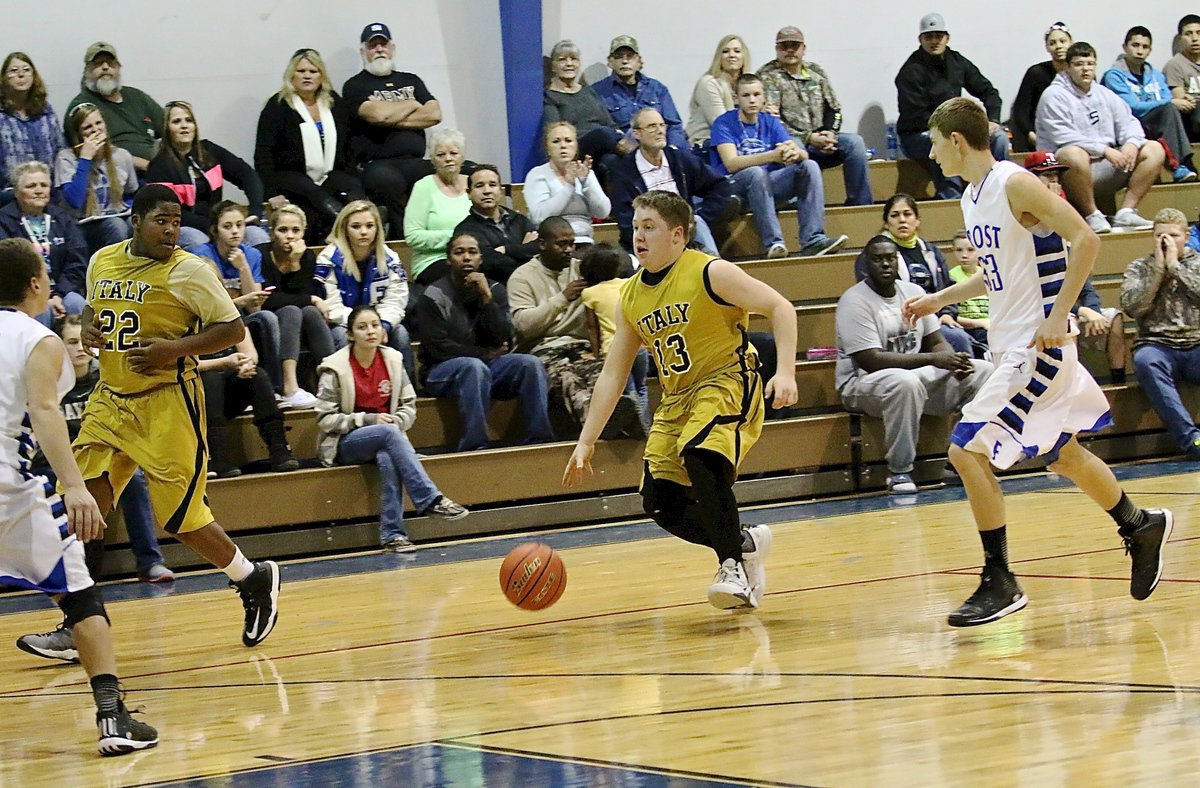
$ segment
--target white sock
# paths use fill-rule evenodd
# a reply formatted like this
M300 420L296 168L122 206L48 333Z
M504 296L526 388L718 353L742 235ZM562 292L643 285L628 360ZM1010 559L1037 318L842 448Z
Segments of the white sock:
M242 553L239 548L235 548L235 554L230 563L221 570L235 583L242 581L254 571L254 565Z

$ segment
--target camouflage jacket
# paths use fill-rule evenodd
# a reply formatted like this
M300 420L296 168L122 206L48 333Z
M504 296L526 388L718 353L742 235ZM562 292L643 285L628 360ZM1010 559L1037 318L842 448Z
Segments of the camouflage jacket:
M841 105L824 70L815 63L805 62L799 75L795 77L789 74L778 60L772 60L761 68L757 73L763 81L768 107L778 108L781 119L790 134L801 139L806 143L811 132L823 130L840 131L842 123Z
M1179 262L1176 272L1168 273L1156 263L1154 253L1133 261L1126 270L1121 292L1121 306L1124 312L1138 320L1138 337L1134 345L1151 342L1179 349L1186 349L1200 345L1200 255L1188 247Z

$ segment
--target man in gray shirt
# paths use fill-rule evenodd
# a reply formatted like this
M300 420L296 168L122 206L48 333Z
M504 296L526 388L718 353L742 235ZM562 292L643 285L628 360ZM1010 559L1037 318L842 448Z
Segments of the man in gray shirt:
M1200 383L1200 255L1186 245L1189 229L1185 215L1175 208L1164 208L1154 217L1154 252L1132 262L1125 272L1121 295L1121 308L1138 321L1138 334L1133 353L1134 370L1141 387L1181 450L1194 459L1200 459L1200 429L1179 396L1178 385L1180 381Z
M1181 49L1163 67L1162 71L1172 94L1172 102L1184 117L1189 138L1193 142L1200 141L1200 15L1188 14L1180 19L1177 29Z
M836 339L838 351L835 382L847 410L883 418L890 493L913 493L917 488L911 478L921 415L948 414L959 410L970 401L993 370L990 362L972 359L967 353L956 353L944 339L933 316L922 317L915 325L906 323L900 315L904 301L925 294L920 287L898 279L898 249L889 237L877 234L866 245L867 277L840 296L836 311Z

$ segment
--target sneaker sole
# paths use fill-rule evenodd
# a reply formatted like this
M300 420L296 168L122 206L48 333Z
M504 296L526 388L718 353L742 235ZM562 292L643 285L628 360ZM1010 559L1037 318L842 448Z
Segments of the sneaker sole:
M252 637L243 632L243 644L248 647L253 647L264 641L271 633L276 625L278 614L278 599L281 581L278 565L273 561L267 560L266 564L271 570L272 578L270 595L271 603L271 615L265 627L256 637Z
M1022 593L1021 597L1006 607L988 617L966 621L956 621L952 616L947 618L948 626L960 628L975 626L986 624L1000 619L1018 611L1026 607L1028 600L1028 596Z
M104 737L98 741L98 751L100 755L108 757L124 755L137 751L156 747L160 741L156 738L150 741L140 741L122 737Z
M842 248L843 245L848 242L848 236L843 234L839 238L835 239L824 248L817 252L815 256L823 256L831 254Z
M1163 571L1164 565L1163 552L1168 539L1172 532L1173 528L1173 513L1168 509L1161 509L1165 516L1165 524L1162 538L1159 544L1158 561L1157 571L1148 591L1143 597L1133 596L1140 601L1147 599L1157 587ZM1131 587L1131 596L1133 595Z
M750 560L759 565L761 572L761 584L751 587L751 600L755 607L759 605L767 589L765 565L773 544L773 535L769 527L762 525L747 529L755 545L755 549ZM748 560L743 554L743 568Z
M21 640L17 640L16 645L18 649L26 653L43 658L52 659L75 663L79 662L77 650L69 650L58 652L40 649L26 643Z
M707 597L710 604L717 609L727 610L752 607L756 607L747 588L746 592L736 590L736 587L730 586L726 587L710 586Z
M410 544L400 547L388 545L382 546L382 552L399 554L400 553L411 553L416 551L416 544Z

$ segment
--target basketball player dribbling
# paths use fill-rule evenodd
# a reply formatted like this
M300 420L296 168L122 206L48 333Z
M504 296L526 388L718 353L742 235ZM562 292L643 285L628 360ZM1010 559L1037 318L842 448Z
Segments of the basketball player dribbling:
M764 391L778 409L793 405L797 399L794 365L797 330L794 306L775 291L726 261L686 248L692 222L691 206L677 194L652 190L634 199L633 244L643 268L622 286L614 338L592 395L589 413L563 477L564 486L574 486L588 473L595 443L623 390L635 356L642 345L654 355L663 392L645 445L642 490L644 510L668 533L714 550L720 567L707 593L710 604L720 609L757 609L766 586L765 562L773 537L765 524L742 529L733 488L739 464L760 435L765 410L756 351L747 339L748 310L769 316L777 342L779 362Z
M961 200L965 225L979 256L979 270L970 278L939 292L906 301L904 311L909 320L931 314L943 306L988 293L991 318L989 341L996 369L972 402L966 406L950 440L949 458L962 479L986 556L978 590L947 618L952 627L986 624L1024 608L1028 601L1008 565L1004 498L991 466L1004 469L1028 457L1047 456L1050 470L1070 479L1113 518L1132 562L1130 593L1137 600L1147 599L1156 587L1162 572L1162 550L1172 530L1173 516L1168 509L1141 509L1131 502L1106 464L1078 443L1075 435L1111 425L1107 401L1098 384L1079 363L1075 339L1079 332L1069 314L1098 254L1099 239L1068 203L1047 190L1036 176L1011 161L997 162L990 154L988 120L983 109L971 99L955 98L941 104L930 117L931 154L947 176L961 176L970 183Z

